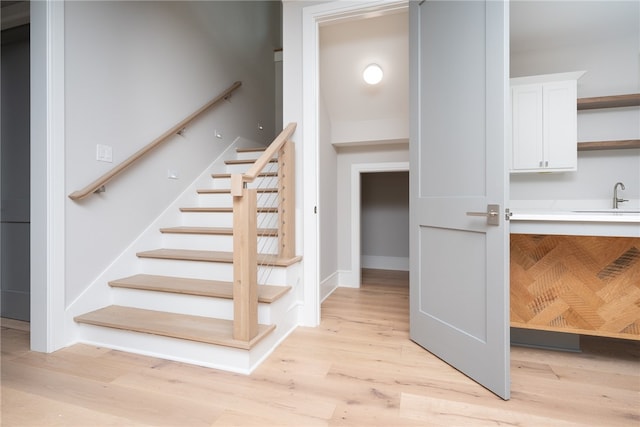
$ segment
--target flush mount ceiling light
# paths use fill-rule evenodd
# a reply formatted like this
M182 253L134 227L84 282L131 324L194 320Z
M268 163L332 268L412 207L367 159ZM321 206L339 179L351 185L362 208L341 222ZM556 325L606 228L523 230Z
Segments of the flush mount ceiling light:
M371 85L377 84L381 81L383 76L383 72L380 66L376 64L369 64L364 70L363 74L363 78L365 82Z

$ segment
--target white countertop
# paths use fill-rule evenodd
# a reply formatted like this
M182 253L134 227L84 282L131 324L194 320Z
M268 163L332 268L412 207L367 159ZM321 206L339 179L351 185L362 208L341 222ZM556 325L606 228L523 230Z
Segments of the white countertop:
M580 203L572 203L573 206L569 207L565 203L555 202L540 203L539 207L534 207L534 203L513 203L511 207L510 228L511 233L537 234L576 235L605 236L640 237L640 210L635 203L631 203L626 207L622 207L617 210L601 207L605 204L596 204L597 208L593 208L594 204Z
M640 211L628 210L621 209L616 211L610 210L588 210L562 211L526 209L512 209L511 221L548 221L571 222L590 222L631 223L640 223Z

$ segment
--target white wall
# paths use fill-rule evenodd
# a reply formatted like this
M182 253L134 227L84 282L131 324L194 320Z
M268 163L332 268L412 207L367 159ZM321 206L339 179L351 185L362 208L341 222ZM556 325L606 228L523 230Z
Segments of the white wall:
M338 255L336 249L338 241L337 221L338 223L337 194L338 183L336 171L337 167L337 154L331 143L331 124L323 97L320 95L319 112L319 165L322 178L319 182L319 236L320 254L319 277L321 283L332 278L336 274L338 267Z
M229 103L225 102L189 127L185 136L172 138L132 169L107 185L107 191L80 202L66 201L66 305L74 300L127 246L173 200L238 136L262 143L268 143L274 136L274 77L273 49L280 46L280 3L252 2L65 2L65 150L67 194L82 187L148 143L237 80L243 83ZM96 143L113 146L113 164L95 161ZM180 179L167 179L167 169L178 170ZM214 129L222 135L221 140L214 137Z
M361 268L373 268L409 271L409 177L408 172L385 172L381 173L361 173Z
M623 39L605 40L601 42L555 48L551 46L545 49L511 53L511 77L569 71L586 70L586 74L578 81L578 97L587 97L634 93L640 92L640 30L635 36ZM640 149L628 149L585 152L578 152L578 172L543 174L511 174L511 199L521 201L537 200L564 201L591 200L609 207L614 185L617 181L625 182L624 198L638 200L640 196ZM590 141L640 138L640 111L637 107L602 110L578 111L578 141Z

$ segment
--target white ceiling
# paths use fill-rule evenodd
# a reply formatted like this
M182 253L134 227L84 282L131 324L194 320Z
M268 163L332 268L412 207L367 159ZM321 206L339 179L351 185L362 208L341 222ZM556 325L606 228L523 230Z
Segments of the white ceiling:
M403 12L326 25L320 28L320 90L332 123L356 122L390 119L408 122L408 12ZM603 40L620 38L635 34L640 38L640 0L611 1L531 1L517 0L511 2L510 33L511 52L517 52L554 47L592 43ZM381 84L372 87L363 82L361 75L365 65L375 61L383 68L385 75Z
M320 89L333 121L350 120L356 121L380 119L391 117L406 117L408 113L408 14L404 12L370 18L344 22L322 27L320 31ZM384 74L382 83L372 86L363 81L362 72L369 63L376 63L381 66Z
M639 37L640 19L640 1L636 0L564 1L527 1L517 0L511 2L510 27L510 35L511 51L516 52L546 48L550 47L591 44L599 41L623 38L633 34Z

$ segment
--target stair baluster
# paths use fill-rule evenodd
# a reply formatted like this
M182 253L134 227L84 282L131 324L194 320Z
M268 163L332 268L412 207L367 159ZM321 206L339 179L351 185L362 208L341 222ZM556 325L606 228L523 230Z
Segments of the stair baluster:
M253 182L275 155L278 155L278 187L279 193L278 214L278 228L279 242L277 259L295 258L295 177L293 144L288 138L295 132L296 123L290 123L263 153L246 174L231 174L231 193L233 197L234 225L234 283L233 287L234 309L234 339L248 341L258 334L258 320L257 271L258 267L257 230L257 189L247 189L247 183Z

